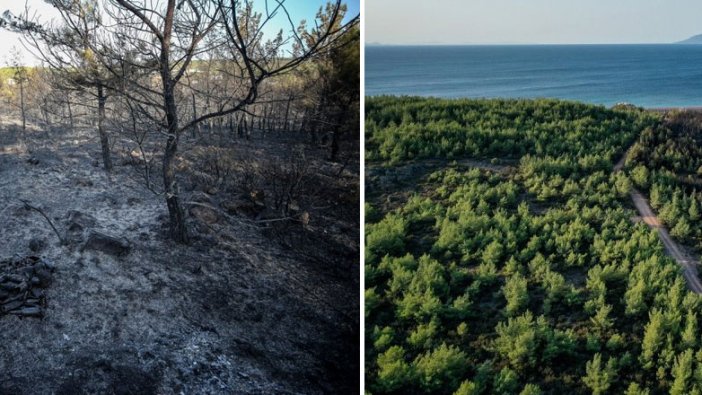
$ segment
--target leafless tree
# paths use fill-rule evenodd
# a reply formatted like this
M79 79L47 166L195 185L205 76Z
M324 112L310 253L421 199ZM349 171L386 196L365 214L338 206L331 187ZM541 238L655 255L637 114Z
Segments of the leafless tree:
M171 237L178 242L187 243L189 239L175 166L183 133L213 120L221 121L237 114L253 116L249 108L262 98L265 83L274 77L288 73L333 47L340 36L358 23L358 14L342 23L346 7L339 0L327 4L313 19L314 25L308 28L303 21L296 23L292 20L285 0L263 0L257 9L249 0L48 0L61 14L62 24L54 28L32 25L33 20L27 17L16 25L32 33L37 47L42 48L45 60L66 74L66 79L76 86L94 88L98 101L98 127L104 147L109 147L103 136L102 126L105 115L106 90L123 97L131 111L151 120L165 140L162 163L163 191L168 209ZM198 69L192 62L207 59L208 82L217 81L207 89L191 84ZM271 36L265 34L274 19L284 20L290 27ZM204 108L197 109L197 102L208 103Z
M47 1L60 13L61 25L42 24L28 7L22 15L15 16L5 13L5 24L23 34L34 53L55 76L51 80L54 84L54 88L68 93L74 91L94 97L98 132L100 139L104 167L107 172L112 171L112 164L108 134L104 126L106 114L105 108L108 97L108 91L115 82L112 75L106 72L105 68L97 58L93 50L101 33L103 16L101 14L98 1L92 0L72 1L52 0ZM73 116L69 100L67 102L72 126Z
M22 61L20 52L17 48L13 48L10 55L9 64L13 71L13 80L19 87L19 107L21 115L22 125L22 131L26 133L26 111L25 90L25 86L28 79L27 70Z
M333 44L331 39L358 22L357 17L345 24L338 23L343 16L343 7L340 0L329 6L322 17L316 19L316 26L308 31L303 24L291 26L289 36L285 36L282 31L270 40L264 34L264 27L275 17L290 18L284 1L276 1L272 7L265 3L266 12L256 12L251 2L230 0L207 1L199 0L155 2L147 1L114 0L109 2L105 10L114 23L106 28L109 32L105 37L115 37L112 43L104 42L97 48L109 69L121 78L130 98L141 108L160 121L166 141L162 168L164 189L169 213L171 234L176 241L187 242L188 236L183 209L180 202L178 184L174 165L182 133L202 122L243 111L258 99L260 86L270 78L290 71ZM223 97L216 98L217 108L211 109L185 122L180 121L181 110L188 108L181 90L188 88L182 78L191 71L190 67L193 60L213 50L222 50L226 56L217 72L231 82L237 82ZM136 48L138 52L129 58L115 48ZM129 74L110 66L116 63L137 71ZM152 75L160 76L160 84L155 84Z

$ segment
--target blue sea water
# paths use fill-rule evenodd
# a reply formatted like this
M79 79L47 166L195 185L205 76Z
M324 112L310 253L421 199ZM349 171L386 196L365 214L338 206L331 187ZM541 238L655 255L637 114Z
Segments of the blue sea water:
M669 107L702 106L702 45L546 45L512 46L366 46L365 79L366 95L388 94L430 96L450 98L464 97L473 98L560 98L610 106L623 101L644 107Z

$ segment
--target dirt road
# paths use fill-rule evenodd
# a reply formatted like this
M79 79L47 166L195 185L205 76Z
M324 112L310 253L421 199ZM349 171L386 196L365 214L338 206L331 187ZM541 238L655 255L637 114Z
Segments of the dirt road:
M642 218L644 222L652 228L657 229L660 238L667 252L683 269L683 274L691 291L702 295L702 283L699 278L697 267L698 262L685 251L685 248L676 243L671 237L669 233L654 213L647 200L638 190L632 188L630 195L635 206ZM613 171L617 172L622 170L625 162L626 154L614 165Z
M641 193L635 189L632 188L631 197L637 209L646 223L651 227L658 230L658 234L670 256L674 258L683 268L683 274L691 290L698 294L702 293L702 283L698 277L697 262L685 252L684 248L677 244L670 236L668 231L661 224L649 205L647 201Z

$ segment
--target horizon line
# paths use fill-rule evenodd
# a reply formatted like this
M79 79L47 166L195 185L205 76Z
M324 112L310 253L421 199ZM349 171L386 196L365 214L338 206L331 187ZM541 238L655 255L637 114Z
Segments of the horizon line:
M597 43L508 43L510 42L504 43L389 43L369 42L363 44L366 46L553 46L560 45L564 46L573 45L699 45L701 44L685 43L683 41L669 42L641 42Z

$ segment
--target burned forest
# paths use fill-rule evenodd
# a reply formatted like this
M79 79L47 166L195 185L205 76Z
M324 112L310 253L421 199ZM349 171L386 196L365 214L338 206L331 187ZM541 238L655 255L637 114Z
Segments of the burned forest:
M170 0L51 0L30 2L21 10L7 10L0 20L1 30L19 37L34 60L32 64L18 52L5 54L0 78L0 394L163 393L357 393L359 389L360 158L359 147L359 15L342 1L318 2L310 14L298 1Z

